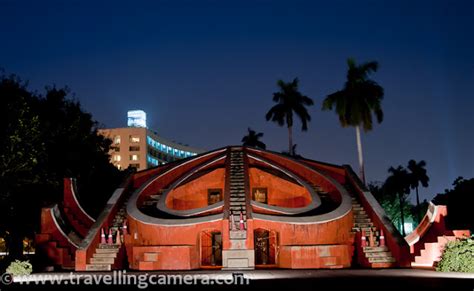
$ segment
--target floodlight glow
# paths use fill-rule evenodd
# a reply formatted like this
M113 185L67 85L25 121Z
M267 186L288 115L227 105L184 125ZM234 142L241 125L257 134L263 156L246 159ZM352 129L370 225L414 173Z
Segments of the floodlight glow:
M127 125L130 127L142 127L146 128L146 113L142 110L131 110L127 112L128 122L127 120Z

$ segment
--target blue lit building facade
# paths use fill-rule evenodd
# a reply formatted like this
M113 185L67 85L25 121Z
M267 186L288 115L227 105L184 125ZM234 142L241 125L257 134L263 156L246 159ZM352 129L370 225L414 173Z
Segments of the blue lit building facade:
M130 167L140 170L146 169L170 162L194 156L204 151L196 148L173 141L171 141L160 136L154 131L147 128L146 123L146 112L139 110L128 111L128 127L120 128L102 129L98 132L112 140L112 149L110 153L112 163L121 170Z

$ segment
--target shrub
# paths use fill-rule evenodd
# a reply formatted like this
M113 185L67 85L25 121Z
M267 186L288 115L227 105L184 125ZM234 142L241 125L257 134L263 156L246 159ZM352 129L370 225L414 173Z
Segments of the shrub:
M465 272L474 273L474 235L469 238L461 238L454 241L448 243L445 248L442 255L437 267L437 271L448 272Z
M28 275L32 273L32 267L31 263L28 262L30 261L26 261L14 260L16 261L12 262L6 270L6 272L14 276L19 276Z

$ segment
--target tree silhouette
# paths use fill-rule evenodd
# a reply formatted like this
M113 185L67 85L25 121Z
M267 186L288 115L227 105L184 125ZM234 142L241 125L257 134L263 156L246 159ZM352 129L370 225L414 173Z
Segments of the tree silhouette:
M257 148L266 149L266 144L259 140L265 135L262 133L258 133L250 128L248 128L248 134L242 138L243 147L244 146L254 147Z
M424 187L428 187L429 178L427 175L426 164L423 160L417 163L415 160L410 160L407 167L410 172L409 174L410 178L410 187L416 190L416 195L417 211L416 215L419 223L421 220L420 204L419 193L419 184Z
M83 111L79 103L68 98L68 89L47 88L45 96L28 90L27 85L15 76L6 77L0 74L0 236L4 237L9 251L9 260L22 257L23 239L32 236L39 225L41 207L59 202L62 197L64 177L74 177L78 179L79 199L86 210L93 215L98 213L123 177L122 173L109 162L109 152L111 141L97 134L97 123L88 112Z
M293 147L293 136L292 132L293 122L293 114L296 114L301 121L302 125L302 130L306 131L308 127L307 125L311 118L307 110L306 106L312 106L314 103L312 99L299 92L298 87L299 82L296 77L292 82L287 83L281 80L277 82L279 88L278 92L273 93L273 101L277 103L266 113L266 120L275 122L280 126L286 125L288 129L289 147L288 147L290 155L292 155Z
M378 63L374 61L368 62L358 65L350 57L347 61L348 66L347 79L343 89L327 96L322 105L322 110L331 110L334 108L340 122L343 127L355 127L356 130L357 144L360 172L360 176L365 185L365 179L364 164L360 131L361 126L365 132L372 130L373 126L372 116L374 113L378 123L383 122L383 112L381 106L381 102L383 98L384 92L383 88L374 81L369 79L369 75L377 71L378 67Z
M399 165L397 168L390 167L388 171L390 174L387 178L383 186L383 191L390 195L398 195L401 223L402 235L406 236L404 222L405 224L405 212L404 210L406 202L407 197L410 192L410 177L406 169Z

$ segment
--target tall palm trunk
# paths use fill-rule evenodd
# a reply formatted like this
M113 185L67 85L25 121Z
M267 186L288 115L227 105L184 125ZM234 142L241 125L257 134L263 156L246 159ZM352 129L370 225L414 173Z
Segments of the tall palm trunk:
M293 156L293 141L292 126L288 126L289 142L289 150L288 152L290 156Z
M362 144L361 139L360 126L356 126L356 133L357 143L358 157L359 165L360 177L362 181L364 184L365 186L365 177L364 164L363 157Z
M399 202L401 218L401 223L402 235L405 236L405 231L404 222L405 224L404 217L404 213L403 204L402 194L399 193L398 195L399 197Z
M416 207L417 211L417 215L418 223L422 222L421 221L420 204L419 196L418 187L415 187L416 191L416 195L417 209Z

